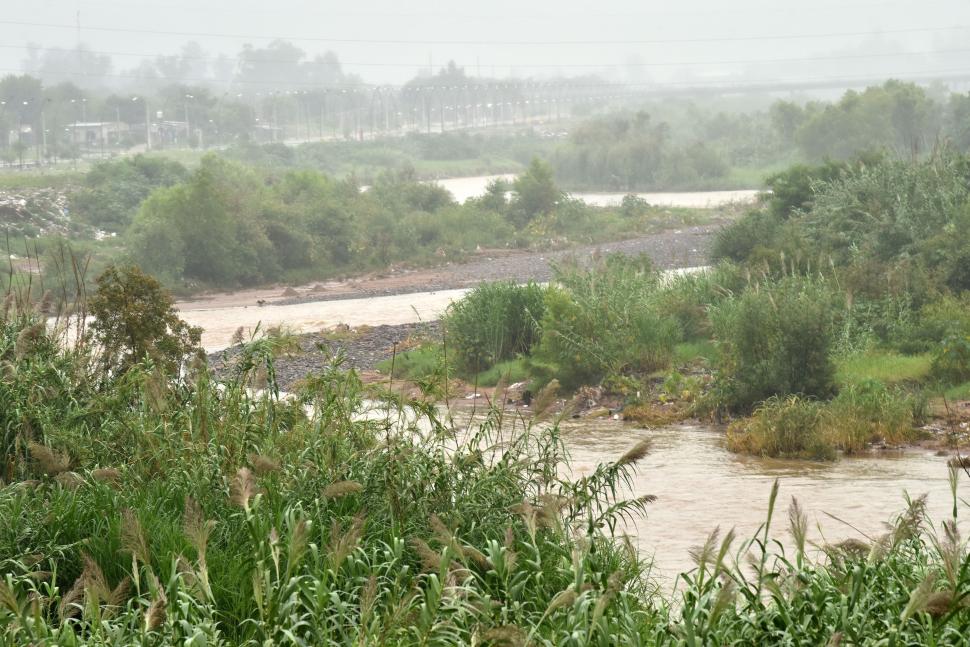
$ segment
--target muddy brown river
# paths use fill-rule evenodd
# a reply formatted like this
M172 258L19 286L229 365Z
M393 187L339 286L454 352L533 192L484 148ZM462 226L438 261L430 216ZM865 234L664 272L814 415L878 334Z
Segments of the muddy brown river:
M671 192L643 192L635 194L649 203L658 206L700 208L714 208L733 203L747 203L753 201L758 194L758 190L726 190L721 191ZM506 174L442 179L435 183L448 190L457 201L462 203L469 198L482 196L490 182L499 179L510 181L515 179L515 175ZM595 206L618 206L627 192L575 192L570 194L574 198Z
M619 421L571 421L561 426L571 456L573 473L582 476L601 463L615 460L639 440L649 438L652 442L651 452L639 463L631 495L655 494L658 498L645 517L627 526L644 557L655 559L655 573L663 581L670 581L678 573L693 567L687 551L705 540L709 532L719 526L723 532L735 527L740 541L751 536L764 521L772 483L776 478L781 482L772 535L788 546L787 511L792 497L796 497L810 519L809 541L820 544L852 537L863 540L885 532L885 522L905 510L904 491L913 496L928 494L928 510L935 523L950 517L952 506L945 457L936 456L934 451L910 449L860 457L845 457L830 463L769 459L733 454L724 449L722 432L707 427L686 425L654 430L632 428ZM968 507L961 503L962 527L966 533ZM961 490L965 499L970 486L962 474Z

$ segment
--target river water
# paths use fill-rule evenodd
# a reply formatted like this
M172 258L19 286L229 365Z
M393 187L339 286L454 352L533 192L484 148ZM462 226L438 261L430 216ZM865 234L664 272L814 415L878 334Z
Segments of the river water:
M657 495L645 519L637 519L627 527L644 557L655 559L655 573L664 581L693 566L688 550L703 543L710 531L719 526L722 532L736 528L739 540L751 537L765 518L770 490L776 477L781 485L771 534L788 545L787 510L792 497L796 497L809 518L809 542L833 543L849 537L865 540L885 532L884 523L905 510L904 491L914 496L928 494L928 511L936 523L950 517L952 504L947 478L946 459L928 450L910 449L860 457L844 457L832 463L769 459L733 454L724 449L723 432L708 427L687 425L652 430L632 428L616 420L566 422L562 427L575 475L586 475L600 463L614 461L641 439L650 438L653 448L638 466L630 496ZM970 485L962 474L961 489L965 499ZM969 509L961 503L964 532Z
M234 332L241 326L248 332L258 325L264 330L269 327L282 326L296 333L317 332L342 323L352 326L369 325L393 325L437 320L452 301L460 299L468 289L456 289L434 292L427 292L365 298L307 302L294 304L269 304L264 307L235 305L227 307L181 309L180 316L190 325L203 327L202 344L206 352L215 352L229 346Z
M702 208L714 208L733 203L747 203L753 201L759 192L755 190L731 190L727 191L670 192L637 193L635 194L654 206ZM486 176L464 177L438 180L436 183L450 192L458 202L482 195L489 183L497 179L514 180L515 175L488 175ZM619 205L626 193L587 192L577 192L570 195L593 206L614 206Z

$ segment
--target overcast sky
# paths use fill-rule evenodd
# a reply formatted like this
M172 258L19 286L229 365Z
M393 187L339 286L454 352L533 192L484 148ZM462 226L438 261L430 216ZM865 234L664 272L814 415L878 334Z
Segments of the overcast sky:
M171 0L0 0L0 67L4 73L20 70L28 42L48 47L72 47L77 43L76 18L80 14L80 40L91 49L115 53L114 73L133 68L146 56L176 53L186 41L197 40L209 55L236 55L243 44L266 45L273 37L288 37L311 55L333 49L347 69L373 82L398 84L432 63L436 69L452 58L471 74L533 76L598 72L627 82L687 83L705 79L790 80L858 76L881 77L970 73L970 0L879 1L875 0L682 0L657 2L645 0L405 0L359 0L352 2L297 0Z

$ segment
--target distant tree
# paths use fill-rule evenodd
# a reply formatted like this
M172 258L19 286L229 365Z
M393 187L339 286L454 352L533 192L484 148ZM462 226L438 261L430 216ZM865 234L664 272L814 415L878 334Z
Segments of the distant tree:
M947 108L945 127L945 133L951 144L961 151L965 152L970 151L970 94L953 94L950 98Z
M772 125L781 140L785 145L790 146L794 144L795 140L795 134L806 118L806 112L804 108L793 102L781 101L777 101L770 107L770 117Z
M150 271L171 280L187 280L226 286L255 283L278 278L279 267L273 247L260 223L264 199L263 184L252 170L211 155L205 157L196 171L185 183L157 190L143 203L130 231L132 256ZM163 233L167 245L160 251L159 238ZM172 268L183 270L178 275ZM176 256L167 258L165 252Z
M516 226L523 227L539 216L552 212L563 199L563 193L555 184L551 167L540 159L534 158L526 172L516 178L513 184L514 195L510 211L511 219Z
M136 266L118 267L111 264L97 279L97 292L88 305L90 313L93 317L92 329L94 338L101 348L105 369L113 373L125 372L138 362L149 358L169 374L176 374L184 361L194 353L200 352L201 328L190 326L179 318L171 297L154 278L144 273Z
M892 149L904 154L916 154L929 148L938 136L942 120L942 108L916 84L890 81L881 86L870 87L861 92L849 91L835 104L828 105L805 121L795 134L798 145L810 159L817 160L828 158L846 160L864 152Z
M489 182L486 187L485 191L480 197L476 198L479 205L484 208L499 213L505 213L509 205L508 194L512 189L511 183L502 178L498 178Z
M85 187L70 196L71 209L77 217L103 230L120 233L125 231L131 223L140 205L154 189L174 185L186 179L189 174L186 168L177 162L163 158L138 155L134 157L96 164L85 178Z

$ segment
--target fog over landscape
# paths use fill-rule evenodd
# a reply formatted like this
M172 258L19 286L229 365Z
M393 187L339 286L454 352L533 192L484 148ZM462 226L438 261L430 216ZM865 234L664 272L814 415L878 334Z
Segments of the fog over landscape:
M438 647L967 646L970 631L970 0L361 0L0 0L0 645Z
M185 81L206 78L227 81L236 75L239 54L246 45L262 47L277 39L290 41L311 59L333 51L345 69L371 83L396 84L453 60L474 76L549 77L594 73L613 82L669 86L712 83L871 81L890 76L909 78L963 78L968 74L967 36L970 31L970 5L960 0L811 2L750 0L726 3L717 0L653 3L607 0L595 6L552 0L463 3L430 1L346 3L282 0L272 3L226 0L163 3L156 0L38 0L27 3L6 3L0 23L0 67L5 72L39 72L47 81L70 80L85 86L118 86L146 75L155 59L187 53L191 61L169 72ZM67 69L79 44L91 53L83 71ZM233 89L251 90L255 84L236 84Z

